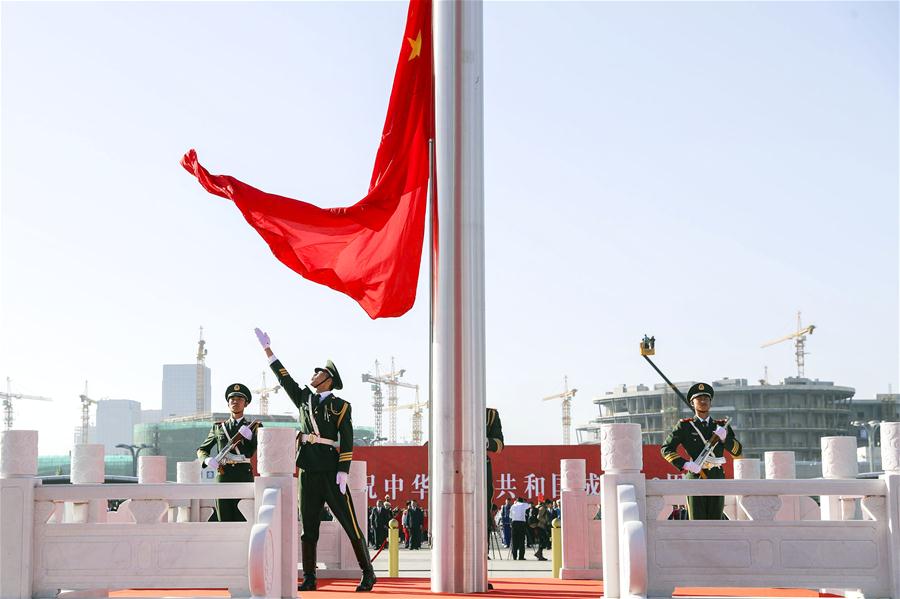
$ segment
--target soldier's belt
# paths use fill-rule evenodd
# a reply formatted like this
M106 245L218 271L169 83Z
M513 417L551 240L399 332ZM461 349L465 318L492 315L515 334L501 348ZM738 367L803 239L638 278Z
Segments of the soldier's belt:
M240 460L226 459L221 462L224 465L233 465L246 464L250 464L250 461L245 459L246 460Z
M703 464L702 469L704 470L708 470L722 468L722 465L718 464L711 464L707 462L707 463Z
M301 439L301 443L317 444L321 444L328 445L334 447L339 447L338 441L333 440L318 436L314 433L310 434L301 434L300 441Z

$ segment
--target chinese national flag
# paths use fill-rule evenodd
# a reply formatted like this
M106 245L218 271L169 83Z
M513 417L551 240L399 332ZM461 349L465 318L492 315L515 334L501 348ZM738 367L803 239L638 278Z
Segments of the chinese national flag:
M376 155L368 195L349 207L324 209L309 203L264 192L227 175L211 175L199 162L195 151L191 150L183 157L182 164L207 191L233 201L249 224L262 236L278 259L301 276L346 294L356 300L371 318L401 316L414 305L423 240L429 165L428 141L433 131L431 0L411 0L405 29L380 145Z

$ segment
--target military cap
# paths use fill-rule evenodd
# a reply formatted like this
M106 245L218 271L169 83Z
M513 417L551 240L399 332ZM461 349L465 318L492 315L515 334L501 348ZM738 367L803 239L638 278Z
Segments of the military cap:
M707 383L697 383L690 387L687 396L688 403L689 401L690 403L695 396L704 395L708 395L711 401L714 396L714 391L711 385Z
M332 380L332 390L339 390L343 388L342 380L338 371L332 360L328 359L324 368L319 367L315 368L315 372L319 372L323 371L328 373Z
M239 383L230 384L226 389L225 394L226 401L230 399L233 396L241 396L245 398L247 404L251 403L252 397L251 393L247 386Z

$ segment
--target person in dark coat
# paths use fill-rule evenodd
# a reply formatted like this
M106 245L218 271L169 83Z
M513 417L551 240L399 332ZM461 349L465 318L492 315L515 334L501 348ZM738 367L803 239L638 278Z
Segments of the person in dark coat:
M240 383L235 383L226 387L225 396L232 416L227 420L215 422L211 428L205 440L196 451L197 457L207 466L217 470L216 482L253 482L254 478L250 459L255 454L257 447L257 429L262 425L258 422L252 422L244 416L244 410L252 400L252 394L246 386ZM211 518L220 521L247 521L238 508L239 499L217 499L216 504L216 514ZM237 436L239 438L235 447L225 454L220 463L210 456L214 449L214 456L230 445Z
M677 468L686 471L685 477L691 479L703 478L714 479L724 479L724 454L726 450L735 457L741 456L743 448L736 438L733 430L726 420L711 419L710 411L714 393L713 387L707 383L696 383L688 391L687 399L695 411L695 417L679 420L661 447L662 456ZM690 496L687 503L689 520L722 520L724 505L724 496ZM700 465L694 461L700 454L709 440L714 444L712 456ZM692 459L686 460L677 451L679 444Z

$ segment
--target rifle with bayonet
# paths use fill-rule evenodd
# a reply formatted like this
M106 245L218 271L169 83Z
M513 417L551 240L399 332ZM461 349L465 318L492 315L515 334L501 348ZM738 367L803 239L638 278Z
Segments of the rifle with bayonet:
M245 436L243 432L239 431L235 433L234 437L230 439L228 443L215 457L207 459L207 465L212 468L219 469L221 468L221 462L242 440L246 439L248 440L252 438L252 433L256 431L260 424L260 421L253 421L249 427L250 435L249 437Z

